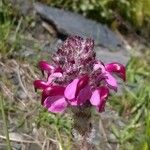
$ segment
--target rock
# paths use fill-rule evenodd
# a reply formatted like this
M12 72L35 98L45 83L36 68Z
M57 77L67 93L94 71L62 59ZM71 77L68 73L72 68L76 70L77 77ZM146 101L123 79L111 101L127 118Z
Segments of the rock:
M13 146L13 150L22 150L23 148L22 149L22 144L16 143L14 143Z
M23 136L18 133L14 132L10 132L12 133L9 133L9 138L14 140L15 141L22 141L23 140Z
M98 58L105 63L118 62L125 65L127 64L130 58L130 56L128 52L126 51L128 50L122 49L124 50L113 51L113 52L108 50L108 49L101 47L96 47L95 50Z
M105 25L103 25L92 20L86 18L78 14L67 11L60 9L49 7L40 3L36 3L35 2L34 7L36 11L41 17L42 18L52 24L56 30L60 33L64 35L78 35L82 37L90 37L94 39L97 45L101 45L111 50L120 49L120 47L123 47L123 44L121 40L117 37L115 33L114 33Z
M118 126L118 127L123 128L124 128L126 124L120 119L116 120L115 124L119 125Z
M41 150L41 148L38 144L32 143L31 145L30 143L30 147L29 150Z
M10 53L9 57L14 59L19 58L23 59L27 58L32 59L37 56L37 53L35 49L31 47L32 48L27 47L26 45L22 45L22 48L20 50L16 51L14 51L11 55Z
M36 55L35 51L32 49L21 49L18 53L17 55L20 57L25 58L29 58L30 57L31 58Z
M116 138L114 134L110 133L108 136L109 141L113 142L117 142Z
M19 89L18 91L17 89L16 96L16 97L22 100L28 99L27 98L28 96L27 95L23 90Z
M50 42L48 42L41 46L41 51L45 52L49 52L47 53L57 51L59 46L62 45L63 41L60 39L55 39Z
M8 79L10 79L13 85L18 85L19 84L19 80L16 72L14 71L7 75L8 77Z

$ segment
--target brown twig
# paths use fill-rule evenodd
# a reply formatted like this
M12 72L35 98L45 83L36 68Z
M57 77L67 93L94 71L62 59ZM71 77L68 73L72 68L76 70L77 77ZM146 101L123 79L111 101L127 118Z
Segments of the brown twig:
M47 23L48 22L43 21L42 24L42 25L46 31L47 30L50 34L51 35L56 36L57 35L56 31L52 26Z
M113 149L109 143L105 130L103 126L103 124L101 118L100 118L99 122L99 126L101 133L102 131L103 136L108 148L111 150L113 150Z
M33 143L35 143L39 145L41 148L41 146L37 141L33 141L33 139L31 140L22 140L14 139L10 137L10 139L9 140L13 142L26 143L30 143L28 144ZM6 140L6 137L2 135L0 135L0 138L4 140Z
M22 89L31 101L33 101L33 100L29 93L23 84L23 83L21 79L19 67L19 65L17 65L15 71L17 75L19 82L20 85Z
M38 77L34 72L29 65L24 66L27 68L34 79L38 78Z

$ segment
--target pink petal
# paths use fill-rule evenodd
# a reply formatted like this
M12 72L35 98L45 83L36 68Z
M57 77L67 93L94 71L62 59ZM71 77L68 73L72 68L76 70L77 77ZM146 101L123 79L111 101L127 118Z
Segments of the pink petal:
M67 102L72 106L77 106L78 104L78 102L76 98L74 99L72 99Z
M111 73L111 72L118 73L123 80L125 81L126 79L126 71L125 66L121 65L123 64L117 63L111 63L109 64L108 64L105 66L107 71Z
M99 87L101 88L97 89L94 91L90 100L91 104L97 107L99 112L103 111L105 106L106 101L108 97L109 92L108 88L107 88L103 86L104 87Z
M109 91L107 87L103 86L101 87L100 88L101 93L100 91L101 95L101 99L103 100L106 100L108 97Z
M87 86L81 90L78 95L77 100L78 105L84 104L87 100L90 100L92 94L90 86Z
M49 85L47 82L46 82L42 80L35 80L33 84L34 84L35 89L44 89L50 86Z
M91 104L95 106L98 106L100 102L100 91L98 89L96 90L92 93L92 95L90 99Z
M56 69L51 65L46 62L48 61L43 61L45 60L39 62L39 66L42 71L48 71L49 73L53 71L52 70Z
M75 99L77 88L77 84L78 86L79 79L74 79L66 88L64 92L65 97L69 100L74 99Z
M48 111L55 113L60 113L64 111L67 107L68 104L67 103L64 97L62 96L53 96L51 97L47 97L45 101L44 102L44 107L48 109Z
M107 78L105 80L110 88L111 88L116 91L117 91L117 87L118 87L116 79L109 73L106 73L105 75Z
M86 75L82 76L79 80L79 81L77 85L77 89L76 96L77 96L81 89L82 89L87 85L89 81L89 77Z
M65 88L61 86L51 86L43 90L42 95L42 101L41 101L43 105L43 101L44 102L46 98L50 96L50 97L60 95L62 95L63 97Z

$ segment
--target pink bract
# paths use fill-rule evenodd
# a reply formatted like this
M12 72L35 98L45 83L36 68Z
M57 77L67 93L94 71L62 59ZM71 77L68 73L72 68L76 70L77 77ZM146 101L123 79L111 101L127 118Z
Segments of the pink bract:
M55 113L64 112L68 106L78 107L82 105L89 105L93 106L100 112L104 111L105 105L109 95L109 90L113 90L117 91L117 87L118 87L116 78L111 74L113 73L125 81L126 77L126 72L125 68L122 64L115 62L106 65L102 62L96 59L96 55L94 51L94 42L92 39L88 38L85 39L78 36L72 36L68 38L64 42L53 55L53 58L50 65L47 61L43 60L39 62L39 67L44 75L45 72L47 77L43 80L38 80L34 81L34 85L35 89L39 89L42 90L42 105L51 112Z

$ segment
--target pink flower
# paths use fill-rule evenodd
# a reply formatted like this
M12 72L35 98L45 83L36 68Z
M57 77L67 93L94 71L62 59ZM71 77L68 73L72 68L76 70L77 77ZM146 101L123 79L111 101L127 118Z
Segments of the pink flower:
M65 88L64 94L68 101L71 105L81 105L85 103L85 102L89 100L92 94L91 89L88 83L89 81L89 77L87 76L82 76L84 77L74 79L68 86L67 84L66 90Z
M94 69L95 71L99 70L99 74L102 78L102 75L108 87L116 91L117 91L117 86L118 88L117 81L111 74L112 73L116 73L116 75L119 75L125 82L126 77L125 76L125 67L122 65L118 63L112 63L104 65L104 64L99 61L97 61L94 65Z
M58 112L62 112L67 108L68 104L64 96L64 92L65 88L61 86L51 86L43 90L42 97L42 103L44 106L44 107L48 109L48 111L56 113Z
M117 62L104 65L101 61L97 61L95 57L94 44L93 40L89 39L84 39L77 36L73 36L68 38L53 56L52 65L51 65L45 61L40 61L39 66L43 74L46 72L47 76L45 80L38 80L34 81L34 85L35 89L42 89L42 105L50 111L56 113L60 112L64 112L67 107L71 106L78 107L82 105L87 105L95 106L99 112L104 111L106 101L109 95L109 90L113 89L113 90L117 91L117 81L112 74L113 72L124 80L125 80L125 67Z
M108 88L105 87L105 86L101 86L103 87L98 88L95 90L94 90L90 99L91 104L94 106L96 106L99 112L104 111L105 104L108 97L109 92Z

